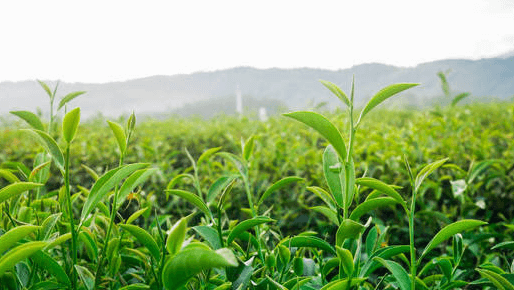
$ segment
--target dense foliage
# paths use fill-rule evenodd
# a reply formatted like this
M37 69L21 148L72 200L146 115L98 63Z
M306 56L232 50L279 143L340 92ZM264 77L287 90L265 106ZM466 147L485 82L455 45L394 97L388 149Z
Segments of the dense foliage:
M40 122L38 116L21 111L13 112L25 121L12 123L0 133L0 289L413 289L514 289L514 194L514 103L444 107L425 111L392 111L375 108L380 102L413 85L403 84L390 86L373 97L359 116L353 107L353 90L349 97L328 81L322 83L342 100L342 107L327 113L297 112L271 118L264 122L245 117L222 117L209 120L174 118L163 121L148 119L137 124L134 115L111 122L99 119L80 122L80 109L69 110L60 121L53 113L48 123ZM62 99L57 110L64 111L67 103L80 94L70 94ZM52 106L55 92L46 87Z

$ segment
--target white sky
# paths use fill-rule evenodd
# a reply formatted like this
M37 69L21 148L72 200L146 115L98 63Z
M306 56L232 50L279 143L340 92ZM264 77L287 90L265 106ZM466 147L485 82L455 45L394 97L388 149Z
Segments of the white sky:
M338 70L362 63L376 62L404 66L413 66L419 63L448 58L468 58L475 59L494 56L514 50L514 0L499 1L458 0L402 1L391 0L347 1L282 1L278 0L236 1L211 0L207 1L113 1L109 0L67 1L0 1L0 81L13 81L38 79L74 82L99 82L118 81L154 75L168 75L216 70L240 66L294 68L298 66Z

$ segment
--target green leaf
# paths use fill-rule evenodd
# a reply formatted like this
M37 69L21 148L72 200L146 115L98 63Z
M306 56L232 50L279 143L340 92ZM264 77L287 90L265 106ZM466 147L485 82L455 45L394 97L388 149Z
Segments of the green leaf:
M197 164L199 166L205 161L206 161L214 154L218 152L221 148L222 147L214 147L216 148L211 148L202 153L198 159Z
M293 176L289 176L291 177L286 177L276 182L266 189L266 190L262 195L257 204L257 206L261 205L265 199L275 191L276 191L294 182L304 181L303 180L305 179L299 177Z
M78 92L73 92L68 94L64 97L63 97L59 103L57 111L58 110L60 110L64 105L72 100L77 97L81 95L87 93L84 91L76 91Z
M349 219L345 219L341 224L338 229L336 233L336 245L341 247L344 241L344 240L349 238L352 239L356 239L364 228L365 227L361 224L355 221Z
M98 248L95 240L94 237L91 232L90 233L87 229L82 231L81 231L78 236L79 238L82 242L87 250L88 253L91 260L96 261L98 260Z
M244 221L236 225L229 234L227 240L227 245L230 245L235 238L236 238L242 233L258 225L269 222L273 222L276 221L268 217L262 216L258 216Z
M346 160L346 148L344 140L341 134L335 126L327 119L324 116L314 112L299 111L295 112L284 114L286 116L297 120L314 129L329 141L340 156L342 160Z
M360 217L369 212L378 208L397 204L399 202L395 199L390 197L378 197L380 198L376 198L368 200L358 205L352 212L349 218L355 221L359 221Z
M514 241L506 241L508 242L504 242L497 244L490 249L492 250L501 249L505 249L514 250Z
M183 174L179 174L172 178L172 179L167 185L166 190L168 190L173 189L173 188L181 179L188 178L192 181L194 181L194 176L190 174L186 174L182 173ZM169 195L167 193L166 197L168 200Z
M350 155L349 160L349 161L344 163L345 172L344 170L345 177L344 182L345 182L344 191L345 189L344 198L344 209L347 210L349 209L353 201L355 188L355 169L353 159Z
M61 172L64 172L64 157L62 152L53 138L45 132L39 130L31 129L22 129L21 131L29 133L32 136L38 141L53 158L54 162Z
M118 194L117 201L117 207L119 208L123 203L127 197L133 190L134 188L143 183L153 174L159 170L156 168L147 168L141 169L136 171L129 176L124 182Z
M44 174L45 173L49 173L48 168L51 163L51 160L36 166L33 170L32 170L28 180L31 182L35 182L39 183L40 182L44 182L48 179L48 174ZM43 177L43 174L46 175L47 177Z
M127 219L126 224L130 224L143 214L148 211L150 207L145 207L135 212Z
M19 178L15 175L9 170L4 169L0 169L0 177L2 177L8 181L9 183L13 183L20 182Z
M284 290L288 290L288 288L287 288L276 281L272 278L267 275L266 274L266 278L274 287L274 289Z
M38 82L42 87L51 99L54 95L46 83L42 82L44 81L37 80Z
M361 268L359 277L367 277L376 270L379 266L377 261L373 260L374 257L379 257L383 259L388 259L400 254L409 252L411 248L407 245L398 245L394 246L390 246L376 250L369 258L365 265Z
M187 218L182 218L178 221L177 221L171 229L166 242L166 248L168 252L172 255L173 255L179 252L182 247L183 241L184 241L187 229Z
M344 92L336 85L331 82L322 80L318 80L335 95L344 103L349 107L350 107L350 101Z
M336 246L337 256L339 257L340 263L340 264L344 270L348 277L352 277L353 271L354 270L353 257L352 253L347 249Z
M93 290L95 281L95 278L91 272L86 268L82 266L78 265L74 265L77 272L80 278L87 290Z
M0 190L0 203L1 203L24 192L38 187L43 186L43 184L28 182L16 182L18 183L13 183L8 185Z
M216 251L199 247L197 247L184 249L169 260L164 267L162 274L162 280L166 289L177 289L187 283L188 280L202 271L214 268L229 267L236 267L238 264L237 260L233 254L229 249L223 248Z
M445 158L434 162L427 165L423 168L420 171L417 175L415 181L415 191L417 192L421 184L425 178L427 176L430 174L445 163L448 159L449 158Z
M333 210L336 211L336 205L334 200L331 194L330 194L325 190L319 187L314 186L306 187L306 189L310 191L323 200L328 207Z
M251 136L244 145L243 152L243 158L247 161L249 160L253 151L254 147L254 140L255 140L254 136Z
M8 270L9 270L13 267L19 262L32 255L47 245L46 242L38 241L30 242L18 246L8 252L0 258L0 276Z
M144 246L148 249L155 261L159 261L160 259L160 250L156 242L152 236L143 229L137 226L133 225L123 224L118 225L123 229L131 234Z
M358 185L369 187L369 188L374 189L383 193L389 196L394 199L399 203L401 204L403 208L407 211L407 205L405 201L401 196L394 188L387 184L377 179L372 178L368 177L364 177L356 179L355 183Z
M455 106L458 102L467 97L472 94L468 92L463 92L465 93L462 93L456 96L452 101L451 106Z
M446 75L444 72L440 71L437 74L441 81L441 83L442 89L445 95L445 97L450 98L450 89L449 84L447 80ZM448 71L447 73L449 73Z
M62 123L63 136L67 143L70 143L73 139L77 130L80 120L80 108L75 108L69 112L65 115Z
M118 289L120 290L135 290L150 289L150 286L140 283L136 283L134 284L128 285L121 288Z
M382 89L376 94L372 97L361 112L359 118L357 122L357 126L359 125L363 117L368 113L375 107L387 99L403 91L418 85L419 84L413 84L405 83L403 84L394 84L386 87Z
M345 170L342 166L337 154L332 145L328 145L323 154L323 167L325 179L329 188L333 198L337 204L340 208L344 208L344 202L343 194L345 187L346 183L344 179L346 177ZM332 169L336 166L338 166L337 170Z
M290 238L286 239L280 243L291 247L311 247L316 248L335 255L336 251L329 243L322 239L317 237L309 236L297 236Z
M178 196L185 199L194 205L207 216L210 218L212 215L209 209L206 204L202 201L202 199L193 193L192 193L188 191L173 189L171 190L166 190L167 194L170 194Z
M39 265L43 269L49 273L56 278L58 282L67 286L71 286L71 282L68 277L66 273L60 264L53 258L49 255L42 251L37 251L32 257L33 261Z
M148 166L148 164L140 163L136 163L134 164L124 165L109 171L97 180L93 186L85 203L82 209L81 218L82 221L89 215L96 206L109 192L113 188L118 184L124 179L136 171L143 168Z
M41 228L40 226L28 225L21 225L23 226L18 226L8 231L1 236L0 237L0 256L8 249L15 245L17 242L21 240L28 235Z
M39 117L31 112L27 111L10 111L10 113L17 116L22 119L26 122L33 128L37 130L44 131L44 126L42 122Z
M390 271L398 283L399 288L402 290L410 290L411 288L411 281L409 276L405 269L399 264L393 261L387 260L385 260L379 257L372 258L377 261Z
M109 121L107 121L116 139L120 151L120 155L124 155L126 149L127 143L127 139L125 133L123 129L119 124Z
M237 169L243 178L244 179L248 178L248 169L244 161L238 156L231 153L223 152L221 152L217 154L221 156L224 158L229 160Z
M208 191L207 195L206 200L208 204L214 201L217 196L234 181L236 177L234 176L223 176L219 178L211 185L211 186Z
M60 217L61 217L62 213L58 213L50 215L43 221L42 226L41 232L40 233L43 240L47 240L50 235L52 231Z
M337 225L339 225L338 217L337 216L337 212L334 210L324 206L317 206L309 208L312 210L322 214L326 217L333 223Z
M192 229L196 231L214 250L220 249L222 246L219 238L218 233L215 229L209 226L196 226L192 228Z
M505 290L514 290L514 285L507 280L506 278L499 274L489 270L483 269L476 269L480 274L482 277L486 278L494 284L498 289Z
M436 234L425 248L423 252L418 261L418 264L424 256L438 245L447 239L456 234L466 230L469 230L476 227L487 224L487 223L482 221L469 219L464 219L451 224L446 226L442 229Z

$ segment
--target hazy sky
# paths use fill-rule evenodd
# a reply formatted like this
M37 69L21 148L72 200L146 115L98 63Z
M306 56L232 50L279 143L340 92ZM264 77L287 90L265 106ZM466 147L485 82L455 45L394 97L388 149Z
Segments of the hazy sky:
M17 1L0 1L0 81L11 81L41 79L74 82L100 82L117 81L154 75L167 75L215 70L239 66L294 68L305 67L332 69L343 69L362 63L377 62L402 66L413 66L419 63L448 58L468 58L475 59L494 56L514 50L514 1L442 0L418 1L373 0L365 1L286 1L275 0L243 1L193 1L189 0L171 1L51 1Z

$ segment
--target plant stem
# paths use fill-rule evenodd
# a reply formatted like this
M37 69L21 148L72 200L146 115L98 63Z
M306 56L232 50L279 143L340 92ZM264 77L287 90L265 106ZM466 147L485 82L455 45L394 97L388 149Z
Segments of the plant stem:
M74 227L73 209L71 202L71 195L69 177L69 171L70 149L70 144L68 143L66 148L65 167L64 177L65 185L65 194L67 202L68 211L70 223L70 226L72 237L71 253L72 257L72 265L71 269L72 273L72 288L77 290L77 273L75 267L77 263L77 233Z
M414 216L415 208L416 194L417 196L416 191L413 186L413 195L411 204L411 208L409 218L409 230L410 248L411 266L410 264L411 276L411 290L415 290L415 280L417 268L416 261L416 251L414 243Z
M116 185L114 192L113 203L111 209L111 215L109 224L104 243L102 249L100 259L97 265L97 268L95 272L95 281L93 290L94 289L98 289L98 286L100 281L101 273L101 269L103 262L105 258L105 252L107 248L109 242L112 229L116 215L117 211L117 204L118 186ZM122 154L120 158L119 165L120 167L123 163L124 155Z

